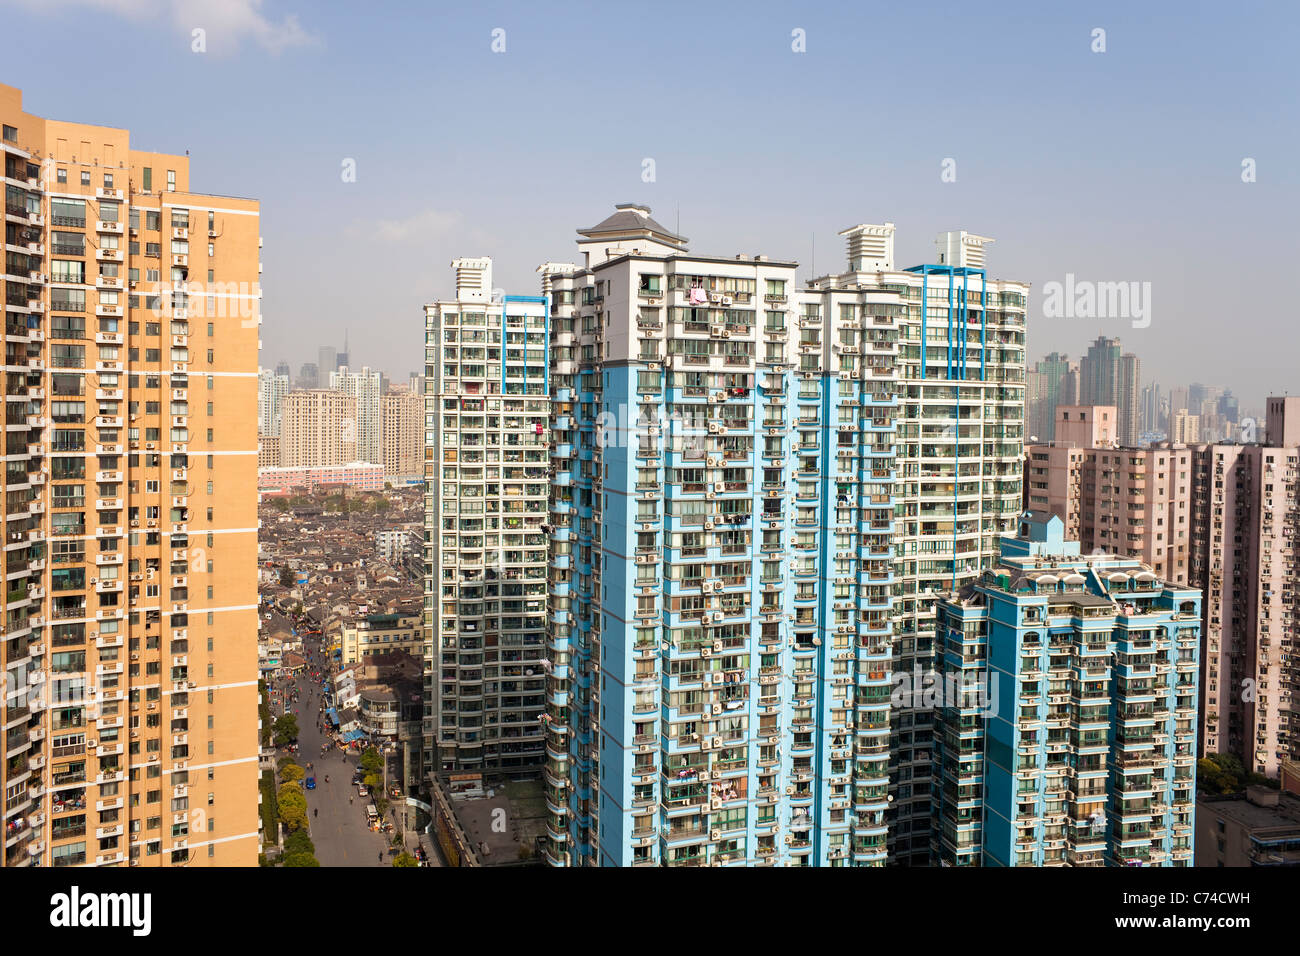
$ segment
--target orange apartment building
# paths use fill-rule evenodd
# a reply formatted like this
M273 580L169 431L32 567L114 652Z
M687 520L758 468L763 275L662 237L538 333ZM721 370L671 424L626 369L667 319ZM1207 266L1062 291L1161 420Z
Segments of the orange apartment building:
M1192 473L1194 450L1167 442L1147 448L1120 447L1117 407L1103 406L1059 406L1056 411L1055 442L1026 446L1026 507L1058 514L1066 525L1066 533L1078 540L1085 551L1099 550L1139 558L1167 582L1188 584L1192 549Z
M424 395L411 391L395 391L381 396L381 419L383 463L386 477L392 479L418 478L423 476L424 449Z
M255 866L259 849L256 541L257 391L260 248L258 201L191 193L188 158L133 149L126 130L49 120L23 112L21 90L0 85L5 202L4 335L5 420L3 688L0 721L3 726L4 866L144 865Z
M279 467L313 467L346 465L357 460L357 401L355 397L330 389L291 390L281 405L281 433L279 445Z
M1203 753L1226 752L1238 755L1249 769L1276 778L1287 764L1300 758L1300 596L1300 397L1268 397L1266 439L1262 444L1214 444L1198 446L1194 478L1195 534L1192 576L1204 593L1203 616L1201 739Z

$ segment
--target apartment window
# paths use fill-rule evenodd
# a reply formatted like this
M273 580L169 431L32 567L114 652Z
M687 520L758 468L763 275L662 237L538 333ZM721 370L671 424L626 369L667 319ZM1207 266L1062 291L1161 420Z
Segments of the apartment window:
M85 200L51 199L51 214L53 226L64 226L78 228L85 228Z
M17 143L17 129L14 127L4 123L3 128L3 138L6 142Z
M66 168L58 168L56 171L56 182L62 184L67 184L67 172Z
M175 191L176 185L176 174L174 170L167 170L167 191Z
M90 187L91 183L90 171L81 171L80 177L81 185Z

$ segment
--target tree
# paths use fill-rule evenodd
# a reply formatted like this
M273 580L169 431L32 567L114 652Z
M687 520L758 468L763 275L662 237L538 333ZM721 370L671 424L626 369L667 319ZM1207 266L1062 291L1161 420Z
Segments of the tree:
M1212 754L1198 761L1198 783L1200 788L1208 793L1230 794L1239 792L1244 789L1247 775L1242 763L1234 754Z
M418 867L418 862L409 853L403 852L393 859L392 865L395 867Z
M279 582L282 588L292 588L295 582L293 573L289 566L285 565L280 569Z
M366 787L378 794L382 787L382 779L378 774L370 773L363 776L363 782Z
M306 853L314 856L314 844L305 829L298 829L288 835L284 842L284 850L287 856L296 853Z
M384 763L383 758L376 748L370 747L362 755L360 759L360 768L368 773L381 773Z
M273 729L274 740L277 746L283 746L298 738L299 730L296 718L293 714L284 714L276 720Z
M290 782L282 785L277 795L278 807L281 819L287 830L292 831L306 827L308 818L306 797L296 782Z
M319 867L320 864L313 854L304 852L287 854L284 858L282 864L285 867Z
M281 768L280 777L283 782L295 782L304 779L306 773L303 768L295 763L291 763Z

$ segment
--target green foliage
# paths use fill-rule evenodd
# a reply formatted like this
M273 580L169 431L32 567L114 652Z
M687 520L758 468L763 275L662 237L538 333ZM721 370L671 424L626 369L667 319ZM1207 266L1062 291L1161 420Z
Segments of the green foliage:
M375 792L378 797L382 784L382 778L377 774L372 773L364 776L363 781L365 786Z
M262 798L260 809L262 817L264 837L268 840L278 839L279 814L273 774L268 771L261 774L259 782Z
M287 830L292 831L305 828L307 824L307 803L306 798L297 782L289 782L282 785L277 795L281 820Z
M306 774L303 768L296 764L290 764L281 768L280 775L281 782L296 782L305 778Z
M292 740L296 740L299 734L299 729L296 717L292 714L284 714L275 721L273 730L276 746L284 746Z
M1198 782L1200 789L1209 793L1230 794L1242 791L1246 787L1247 773L1239 758L1231 754L1212 754L1198 761Z
M408 853L404 852L394 858L391 866L398 867L418 867L418 863L415 858Z
M281 865L285 867L318 867L321 865L312 853L300 852L298 853L292 853L285 856Z
M378 773L382 771L383 767L383 756L373 747L367 749L362 755L360 759L360 768L368 773Z
M272 719L268 699L268 692L265 680L259 680L259 716L261 727L260 733L262 746L266 746L271 743L272 729Z
M297 853L303 853L314 855L314 844L305 829L298 829L288 835L284 842L284 849L287 856Z

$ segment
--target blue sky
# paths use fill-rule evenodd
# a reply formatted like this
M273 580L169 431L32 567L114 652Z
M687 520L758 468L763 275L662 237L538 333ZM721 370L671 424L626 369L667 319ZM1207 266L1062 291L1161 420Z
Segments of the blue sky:
M1300 19L1290 3L931 3L845 3L344 3L297 0L0 0L8 43L0 81L23 88L28 110L56 118L130 128L138 148L190 153L194 189L260 198L265 242L263 364L314 360L317 344L338 344L350 328L353 359L403 377L421 362L423 303L451 292L450 260L457 255L492 255L499 287L534 293L539 262L574 258L574 230L601 220L617 201L644 202L703 254L761 253L796 260L820 273L844 268L841 228L860 222L896 222L899 266L930 260L936 233L961 228L992 237L990 273L1033 282L1030 359L1055 349L1077 357L1098 334L1116 335L1144 360L1143 381L1220 383L1257 406L1266 394L1300 387L1300 344L1285 276L1295 273L1298 147L1296 59ZM1042 315L1042 287L1071 273L1082 280L1151 282L1151 325L1135 330L1127 319L1060 320ZM195 27L206 29L206 53L191 52ZM1241 163L1255 159L1258 181L1242 183ZM1106 30L1106 52L1091 51L1093 28ZM940 181L944 159L956 160L956 182ZM806 53L790 49L795 28L806 33ZM356 160L356 182L341 181L345 159ZM495 28L505 29L505 53L490 49ZM655 159L655 182L641 181L645 157Z

